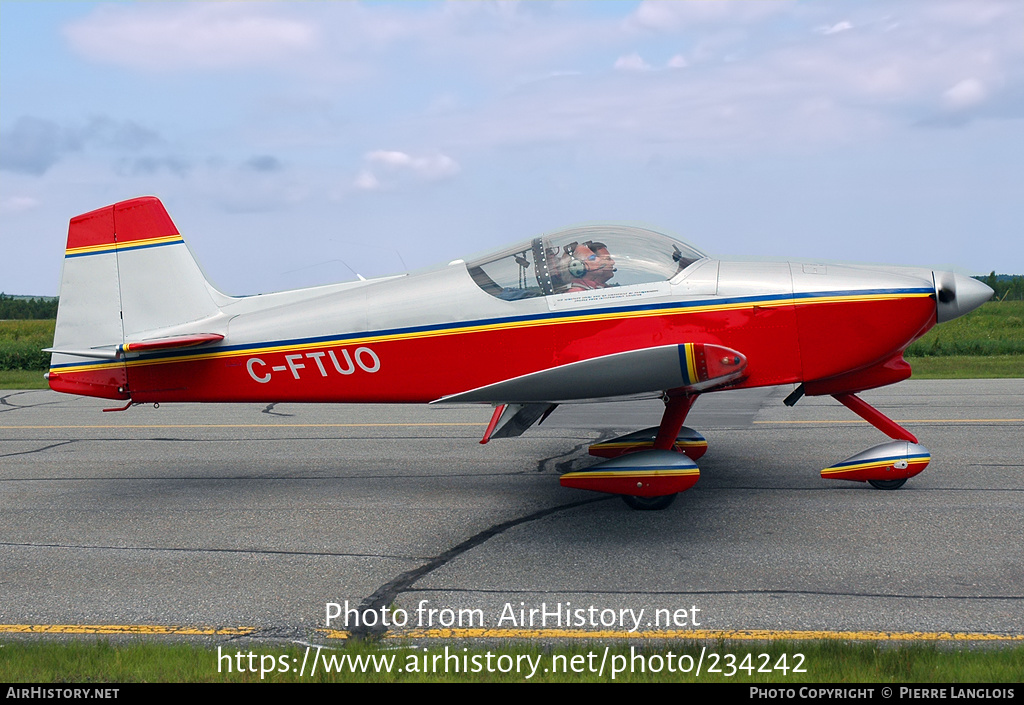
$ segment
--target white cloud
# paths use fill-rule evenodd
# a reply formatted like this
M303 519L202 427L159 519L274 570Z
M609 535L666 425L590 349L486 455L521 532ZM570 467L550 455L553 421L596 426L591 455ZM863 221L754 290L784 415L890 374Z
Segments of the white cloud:
M453 176L460 171L460 167L456 161L446 155L439 153L429 156L415 157L402 151L395 151L378 150L366 154L366 161L394 171L403 171L428 180L435 180Z
M879 135L928 116L940 103L947 112L1001 96L1020 83L1021 46L1009 18L961 30L943 6L966 13L965 3L936 0L926 5L845 5L840 16L831 5L765 1L742 2L712 1L642 3L634 8L588 14L573 4L526 3L500 7L478 2L424 5L339 3L192 5L115 5L106 9L114 24L173 17L181 28L208 16L226 28L253 20L248 43L239 38L234 60L262 61L279 52L286 89L268 79L258 85L275 99L314 96L326 106L315 113L301 106L262 120L244 133L244 152L284 154L283 147L301 143L322 158L353 166L342 180L345 190L375 190L453 177L461 167L452 157L427 151L366 151L376 145L438 144L470 160L473 149L526 145L605 146L620 152L678 152L819 144ZM219 59L199 30L178 33L200 51L192 64ZM360 79L338 87L337 76L356 63ZM301 113L295 123L277 135L278 124ZM816 105L829 106L810 119L803 109ZM295 25L297 40L275 30ZM167 42L162 48L141 50L143 55L167 53ZM259 44L260 31L268 38L265 54Z
M405 152L394 150L378 150L367 153L364 157L365 166L353 181L353 187L359 190L368 191L392 188L410 180L425 182L437 181L452 177L460 172L461 167L454 159L440 152L424 156L415 156Z
M652 68L639 54L635 52L631 54L622 56L615 61L614 68L618 70L637 71L646 71Z
M231 3L168 3L101 6L89 16L65 27L65 36L76 51L93 60L147 70L212 69L237 68L264 65L312 48L317 43L317 31L309 23L271 14L263 4L235 2Z
M636 37L625 31L604 66L558 82L537 82L448 116L443 126L428 120L417 124L432 142L470 148L482 145L520 145L539 150L549 145L620 155L720 154L794 148L805 152L861 141L874 142L931 116L942 93L948 108L991 99L997 85L1001 96L1011 93L1005 86L1020 85L1021 46L1015 32L1005 22L967 33L922 17L916 5L901 11L896 25L875 6L836 20L814 3L789 7L793 14L787 21L744 28L742 33L725 37L711 58L701 58L701 43L726 35L717 27L638 45ZM821 41L814 28L827 25L842 41ZM643 81L630 80L627 69L648 70ZM667 57L679 51L669 62L651 60L657 51ZM656 70L686 64L685 71ZM723 60L737 46L735 61Z
M839 33L853 29L853 24L848 21L844 20L831 25L825 26L821 26L815 29L816 32L825 35L830 35Z
M363 170L356 178L353 184L355 188L362 190L377 190L380 186L380 182L371 171Z
M947 108L958 110L972 107L984 101L987 96L987 92L983 83L975 78L969 78L960 81L943 93L943 101Z
M399 151L377 150L367 154L366 159L371 162L374 162L394 167L405 166L410 166L414 160L409 154Z
M682 2L671 2L660 0L644 0L630 18L630 22L645 28L666 31L672 31L697 24L744 22L757 21L767 16L787 10L791 4L791 0L759 0L755 2L747 0L706 0Z

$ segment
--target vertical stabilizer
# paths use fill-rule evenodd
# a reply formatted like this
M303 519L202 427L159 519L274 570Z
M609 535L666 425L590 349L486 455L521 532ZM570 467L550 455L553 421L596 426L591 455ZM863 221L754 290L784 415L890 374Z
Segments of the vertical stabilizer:
M59 305L49 380L53 390L116 399L131 398L120 347L127 341L145 337L145 333L182 325L217 315L219 310L204 276L160 201L153 197L142 197L114 204L71 219L61 281Z
M113 205L118 273L124 336L126 340L142 337L147 332L188 323L216 315L219 310L211 295L205 278L180 234L160 201L153 197L143 197Z

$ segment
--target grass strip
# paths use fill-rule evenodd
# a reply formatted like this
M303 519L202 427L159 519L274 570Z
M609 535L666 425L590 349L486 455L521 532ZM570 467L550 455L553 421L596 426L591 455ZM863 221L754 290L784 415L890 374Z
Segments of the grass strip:
M0 370L0 389L7 390L19 390L48 389L48 385L43 376L44 372L36 370Z
M935 326L907 348L907 358L954 356L1024 355L1024 301L990 301L969 314Z
M988 356L907 357L913 371L912 379L969 379L992 378L1024 378L1024 355L994 355Z

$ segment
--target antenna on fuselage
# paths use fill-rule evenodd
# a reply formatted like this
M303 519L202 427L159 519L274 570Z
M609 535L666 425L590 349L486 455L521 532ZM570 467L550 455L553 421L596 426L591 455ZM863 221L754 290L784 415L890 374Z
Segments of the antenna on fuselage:
M291 274L315 267L334 262L339 262L352 272L360 281L366 281L366 278L357 272L343 260L339 258L334 258L336 259L329 260L287 271L283 272L283 274Z

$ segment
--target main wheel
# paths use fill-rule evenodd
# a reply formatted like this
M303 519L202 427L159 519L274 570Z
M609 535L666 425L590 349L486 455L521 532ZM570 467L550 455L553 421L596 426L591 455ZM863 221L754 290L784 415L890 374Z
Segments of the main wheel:
M625 495L621 495L624 502L631 508L635 510L663 510L670 506L676 498L677 494L671 494L654 497L646 497Z
M869 484L873 486L874 488L882 490L895 490L900 488L906 483L907 479L888 480L868 480Z

